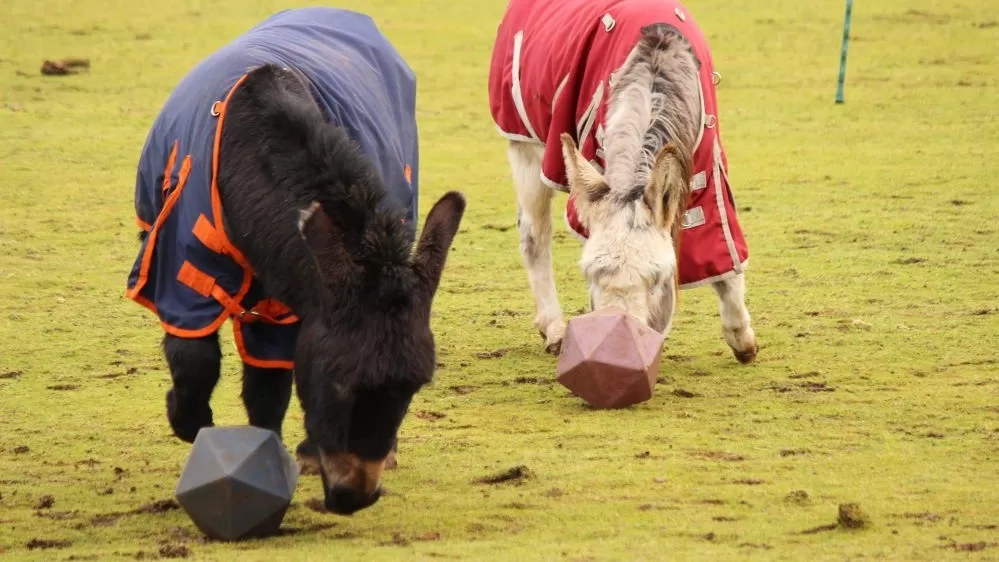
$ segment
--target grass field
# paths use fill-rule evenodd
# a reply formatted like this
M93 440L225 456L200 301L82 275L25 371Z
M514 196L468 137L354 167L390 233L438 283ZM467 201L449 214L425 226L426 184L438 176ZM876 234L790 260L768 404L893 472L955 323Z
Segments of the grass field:
M692 0L688 5L707 31L720 73L721 123L751 257L748 300L761 348L756 364L737 365L721 338L715 297L709 289L684 291L653 400L625 411L593 412L553 381L554 364L531 325L531 299L518 253L513 196L503 144L489 117L485 86L491 43L504 1L347 0L340 5L371 13L418 73L423 212L444 190L461 189L470 202L433 311L441 365L434 383L418 395L401 431L399 468L385 477L390 495L349 519L313 512L305 503L321 494L318 477L303 475L281 537L236 544L205 542L179 509L161 509L171 496L189 448L171 436L163 413L168 374L157 346L162 333L149 313L123 297L125 278L137 251L132 204L135 164L148 128L173 85L201 58L287 3L262 0L143 2L132 0L5 0L0 7L0 560L69 560L186 557L193 560L665 560L999 559L999 197L996 193L999 83L999 24L990 1L858 0L854 8L845 105L833 105L842 29L843 2ZM557 220L556 256L560 295L569 315L584 307L586 294L576 263L580 247ZM213 403L218 424L243 424L237 361L227 326L225 375ZM89 57L90 72L75 76L40 76L43 59ZM839 504L857 503L871 522L863 529L834 528ZM523 464L530 477L499 485L475 484L474 479ZM302 437L300 409L293 403L284 437L291 447Z

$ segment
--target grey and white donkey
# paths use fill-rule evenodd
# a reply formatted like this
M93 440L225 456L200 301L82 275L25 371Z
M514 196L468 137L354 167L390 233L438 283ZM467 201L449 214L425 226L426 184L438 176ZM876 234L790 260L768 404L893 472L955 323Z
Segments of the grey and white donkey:
M591 308L618 306L667 336L671 328L676 299L678 267L675 243L679 223L690 186L690 159L703 127L697 63L688 46L677 34L667 37L655 32L640 38L622 66L610 79L611 92L604 141L606 171L602 174L580 153L570 135L562 133L562 148L567 176L579 217L589 232L579 263L588 284ZM535 304L535 326L543 336L547 352L559 354L566 327L553 276L551 202L556 191L544 184L540 170L545 146L529 141L509 140L508 156L516 189L521 252ZM756 338L745 302L746 285L743 272L712 283L719 300L723 336L740 363L752 362L757 352Z

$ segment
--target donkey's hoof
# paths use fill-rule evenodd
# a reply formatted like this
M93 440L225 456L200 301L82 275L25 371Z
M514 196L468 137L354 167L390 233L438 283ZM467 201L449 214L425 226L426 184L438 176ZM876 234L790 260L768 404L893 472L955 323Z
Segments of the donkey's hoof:
M319 474L319 468L318 449L307 440L303 440L296 448L296 458L299 468L301 474Z
M385 469L389 470L394 469L398 467L397 456L395 451L391 451L386 458Z
M741 351L737 351L733 350L734 355L739 362L743 364L747 364L752 363L755 359L757 355L758 351L758 346L754 344L752 348L748 350Z
M193 443L200 430L204 427L213 427L213 414L210 406L191 407L187 404L179 404L175 392L172 388L166 395L166 413L169 424L175 436L186 443Z

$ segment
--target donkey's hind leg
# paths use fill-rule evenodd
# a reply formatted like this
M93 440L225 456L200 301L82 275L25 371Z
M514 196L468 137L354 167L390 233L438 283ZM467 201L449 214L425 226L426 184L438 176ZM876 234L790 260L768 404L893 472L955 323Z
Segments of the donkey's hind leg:
M743 363L750 363L755 359L758 350L754 331L752 327L750 314L745 304L745 278L743 272L712 284L719 299L719 305L723 334L727 343L731 348L737 360Z
M292 371L288 369L271 369L258 367L243 363L242 400L248 416L249 425L271 430L281 437L283 422L291 399L293 378Z
M213 425L213 414L210 404L211 395L219 379L221 364L221 353L217 332L201 338L183 338L168 334L164 336L162 344L165 357L169 367L173 385L166 395L167 417L174 434L180 439L189 443L193 442L199 430Z
M541 180L541 165L543 149L540 145L511 141L507 151L518 200L518 228L520 235L520 250L528 276L529 285L534 298L535 312L534 325L545 340L546 351L557 355L560 351L565 329L565 324L555 285L552 260L552 236L551 203L553 192Z

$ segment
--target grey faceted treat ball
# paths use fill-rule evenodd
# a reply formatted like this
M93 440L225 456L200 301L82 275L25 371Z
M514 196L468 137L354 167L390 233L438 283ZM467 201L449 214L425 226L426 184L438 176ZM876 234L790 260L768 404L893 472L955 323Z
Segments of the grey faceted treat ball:
M229 541L276 534L290 504L299 474L298 465L285 448L277 434L269 430L248 426L234 427L203 427L197 435L175 492L176 499L201 532L212 538Z

